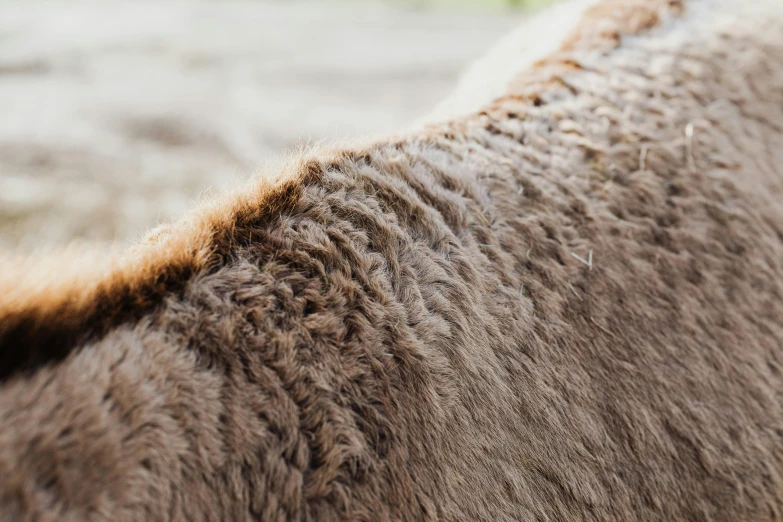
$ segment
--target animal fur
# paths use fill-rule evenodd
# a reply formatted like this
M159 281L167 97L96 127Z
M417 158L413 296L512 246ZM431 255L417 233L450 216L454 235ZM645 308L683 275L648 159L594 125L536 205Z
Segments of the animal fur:
M773 521L783 519L783 81L783 4L775 0L606 0L591 3L558 48L519 71L504 93L477 112L394 138L306 155L278 175L194 212L186 221L157 232L123 259L85 264L80 256L4 264L0 296L0 520L373 520L601 520Z

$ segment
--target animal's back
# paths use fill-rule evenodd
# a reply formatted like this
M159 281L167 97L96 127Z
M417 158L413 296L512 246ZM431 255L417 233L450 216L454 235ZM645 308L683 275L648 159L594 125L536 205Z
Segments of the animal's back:
M778 395L783 391L783 205L783 7L771 0L746 5L726 0L600 2L590 8L558 50L524 70L483 111L394 139L317 153L293 166L280 182L253 188L152 239L111 274L79 287L20 292L0 305L0 349L4 381L0 390L0 518L82 520L777 520L783 518L783 416Z

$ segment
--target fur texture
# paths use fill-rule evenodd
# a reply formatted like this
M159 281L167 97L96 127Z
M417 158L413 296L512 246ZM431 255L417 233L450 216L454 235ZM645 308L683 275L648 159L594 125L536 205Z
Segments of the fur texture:
M55 274L51 283L10 271L0 293L0 423L0 520L783 520L783 207L783 6L775 0L636 1L605 2L590 9L558 51L527 69L483 112L390 140L318 153L292 165L280 178L236 194L155 235L115 266Z

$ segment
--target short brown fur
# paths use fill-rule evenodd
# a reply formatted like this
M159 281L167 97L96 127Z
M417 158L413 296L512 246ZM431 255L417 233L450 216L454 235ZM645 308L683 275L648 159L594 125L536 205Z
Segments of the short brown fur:
M305 156L275 179L226 197L151 239L118 262L64 271L59 258L48 258L33 272L23 267L5 272L0 294L0 347L3 361L0 394L0 520L717 520L782 520L783 514L783 210L783 11L774 0L746 4L722 0L691 0L683 4L626 2L619 17L613 0L595 8L560 51L521 75L504 97L476 115L406 136ZM666 16L681 16L680 24L668 28Z

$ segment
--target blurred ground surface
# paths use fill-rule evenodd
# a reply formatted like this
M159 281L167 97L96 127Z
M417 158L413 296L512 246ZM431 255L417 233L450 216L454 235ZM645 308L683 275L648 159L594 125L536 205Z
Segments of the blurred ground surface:
M268 160L303 142L364 136L395 130L427 112L448 94L461 70L519 22L519 16L503 10L463 11L366 1L307 0L197 1L82 0L38 1L0 0L0 249L33 250L76 240L128 242L156 223L178 217L199 194L229 185L249 176Z

